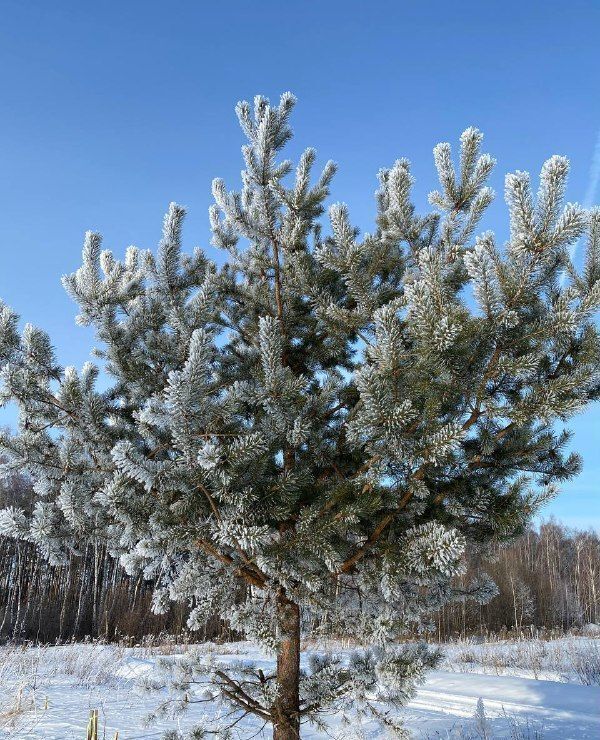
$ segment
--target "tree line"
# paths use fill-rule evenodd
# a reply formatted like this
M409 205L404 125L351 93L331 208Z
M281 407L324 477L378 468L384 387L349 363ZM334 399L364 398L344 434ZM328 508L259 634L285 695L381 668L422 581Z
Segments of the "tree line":
M44 643L92 638L99 638L111 641L125 639L137 641L166 634L183 640L189 636L186 624L189 611L184 604L173 603L166 613L158 615L151 612L152 584L144 580L140 574L130 577L101 543L90 541L68 557L67 561L58 565L51 565L33 543L0 536L0 641L38 641ZM0 506L18 507L29 513L33 508L34 495L30 481L26 477L16 474L0 483ZM206 621L194 639L228 638L228 626L216 617L207 616Z
M50 565L32 543L0 536L0 640L52 642L88 638L140 640L168 635L180 640L228 639L235 634L224 620L209 614L196 632L192 633L187 628L188 606L173 602L165 614L152 614L152 584L140 576L130 577L101 544L90 542L61 565ZM528 530L512 543L492 548L491 556L482 561L479 557L470 556L464 574L455 579L457 587L466 587L482 571L490 576L498 588L498 593L487 605L467 600L447 604L431 615L430 633L441 640L463 635L522 631L532 626L539 629L564 631L600 623L600 533L571 529L556 521L548 521ZM30 510L33 503L31 484L24 476L16 475L0 484L0 507L10 505Z
M99 542L90 542L61 565L51 565L32 543L0 536L0 640L49 642L100 638L110 641L128 639L136 642L165 635L181 640L231 639L236 634L222 618L209 614L195 633L187 628L189 609L185 603L171 603L165 614L153 614L151 608L153 585L140 575L130 577ZM429 633L442 641L453 637L488 633L521 632L529 628L563 631L600 623L600 534L593 530L573 529L551 520L529 529L513 542L492 547L489 557L468 556L465 573L455 578L455 586L467 590L474 577L486 573L497 585L498 593L487 605L468 599L447 604L431 615ZM22 475L16 474L0 484L0 506L15 506L29 512L33 507L34 495L30 481Z
M458 579L459 585L466 586L476 572L482 570L490 576L498 588L498 594L486 605L467 600L445 605L432 618L432 630L443 640L453 636L510 631L521 632L530 627L563 631L600 623L600 537L597 531L571 529L556 521L548 521L528 530L509 545L495 548L490 558L483 562L471 558L465 573Z
M90 638L137 641L168 635L180 640L228 639L234 634L224 621L210 614L198 631L191 634L186 625L188 610L185 604L172 604L165 614L156 615L151 612L152 588L141 576L131 577L110 557L105 548L97 544L89 544L62 565L50 565L32 544L1 537L0 542L0 640L51 642ZM496 584L499 593L486 605L467 600L448 604L432 615L430 633L441 640L462 635L523 631L531 627L563 631L600 622L600 535L596 532L570 529L552 520L529 530L510 545L497 548L491 559L481 563L473 557L457 583L466 587L476 572L486 571Z

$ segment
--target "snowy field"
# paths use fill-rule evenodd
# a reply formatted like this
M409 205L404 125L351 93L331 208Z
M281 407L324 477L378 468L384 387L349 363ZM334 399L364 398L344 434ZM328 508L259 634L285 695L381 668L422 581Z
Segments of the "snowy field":
M445 659L439 670L432 672L404 713L405 725L415 738L447 738L468 739L509 738L517 740L600 738L600 639L570 637L548 642L537 640L515 642L461 643L445 646ZM144 695L136 686L142 676L153 676L159 656L175 654L183 648L128 648L93 644L52 647L0 647L0 738L84 739L89 709L99 709L102 739L113 740L118 729L120 740L160 738L166 729L191 727L197 719L217 709L210 704L195 705L179 720L160 721L147 728L143 720L157 702L156 695ZM183 649L213 654L216 660L251 659L264 668L272 662L247 642L227 645L206 644ZM339 718L331 717L327 734L305 726L302 738L382 738L386 736L370 725L342 725ZM236 727L236 738L260 737L260 725L250 720ZM482 699L485 717L475 718L478 699ZM329 645L339 652L348 652L348 645ZM324 646L310 644L307 648L318 651Z

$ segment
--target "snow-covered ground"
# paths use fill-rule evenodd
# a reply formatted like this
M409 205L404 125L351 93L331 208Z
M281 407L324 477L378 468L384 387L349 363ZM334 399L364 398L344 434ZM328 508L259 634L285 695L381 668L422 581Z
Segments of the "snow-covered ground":
M431 673L403 714L406 725L415 738L510 738L516 740L600 738L600 640L574 637L547 642L537 640L517 642L461 643L445 646L446 657L440 669ZM157 696L140 694L135 687L141 676L152 675L160 654L170 654L182 648L128 648L95 644L49 647L0 647L0 738L83 740L90 708L100 710L101 737L111 740L119 730L119 740L160 738L164 731L178 726L178 721L168 720L146 727L143 720L156 704ZM247 642L228 645L201 645L193 649L212 653L216 659L247 658L266 668L272 661ZM383 734L370 725L341 726L338 717L330 721L330 736L306 726L303 731L304 738L384 738ZM210 712L210 705L193 706L179 721L182 729L193 725L200 716ZM238 738L251 738L261 726L250 720L237 726ZM474 719L480 697L485 711L485 720ZM350 649L340 644L331 646L338 652ZM309 649L321 649L323 645L308 645Z

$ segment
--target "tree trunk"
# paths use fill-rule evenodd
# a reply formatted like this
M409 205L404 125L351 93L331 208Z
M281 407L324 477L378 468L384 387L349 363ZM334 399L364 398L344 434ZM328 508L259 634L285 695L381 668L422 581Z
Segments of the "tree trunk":
M278 597L277 606L278 621L280 632L280 646L277 658L277 672L278 696L273 709L274 725L273 740L298 740L300 735L299 698L300 645L300 609L298 605L287 599L282 592Z

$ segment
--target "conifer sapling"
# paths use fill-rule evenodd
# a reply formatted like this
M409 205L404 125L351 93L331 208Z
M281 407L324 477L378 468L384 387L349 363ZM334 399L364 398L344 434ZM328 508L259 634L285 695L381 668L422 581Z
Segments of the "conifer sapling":
M192 629L215 613L276 654L276 670L271 676L251 665L213 665L197 657L180 662L174 695L187 707L208 675L223 702L272 724L277 740L297 738L304 721L320 724L324 712L352 709L395 723L373 700L402 704L437 656L422 645L399 646L396 638L426 622L428 613L453 599L490 598L494 587L483 579L459 590L453 581L466 548L479 550L520 533L530 516L580 467L578 455L564 451L569 436L557 426L598 396L600 345L594 315L600 303L600 211L563 203L569 162L553 156L543 166L536 196L524 171L506 176L505 192L510 221L510 240L501 248L492 233L476 233L494 193L486 184L495 160L481 152L482 133L471 127L461 135L459 163L454 164L448 143L433 149L441 186L429 196L432 210L419 216L411 199L412 177L408 160L380 172L375 229L361 237L344 204L324 209L335 168L331 161L314 177L315 151L306 149L295 168L279 155L291 136L292 94L284 94L276 107L261 97L236 107L246 140L241 192L215 179L210 217L214 246L229 255L220 268L199 249L187 254L180 245L184 210L171 203L156 254L130 246L123 261L102 248L99 234L86 234L81 268L62 282L79 307L78 322L96 329L99 365L61 368L46 333L28 324L20 334L17 315L2 304L0 316L1 401L19 406L18 430L1 435L0 453L9 457L2 471L26 470L34 482L38 502L30 514L12 507L1 512L0 531L35 543L55 562L92 540L102 540L130 573L140 571L155 584L154 609L161 611L174 599L189 602ZM318 655L300 671L300 637L309 624L331 634L356 636L368 646L346 661ZM568 248L584 236L587 242L585 266L576 272ZM107 391L97 387L99 371L111 380Z

